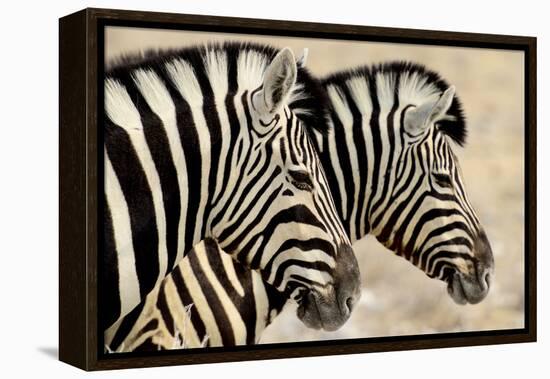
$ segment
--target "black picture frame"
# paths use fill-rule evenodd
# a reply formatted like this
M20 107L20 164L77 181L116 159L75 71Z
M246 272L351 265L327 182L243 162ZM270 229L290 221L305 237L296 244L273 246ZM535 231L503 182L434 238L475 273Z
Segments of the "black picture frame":
M536 341L536 101L536 38L530 37L466 33L268 20L102 9L86 9L59 19L59 111L60 117L59 182L60 242L59 263L59 360L86 370L96 370L218 362L360 353L386 351L512 343ZM525 328L494 331L467 332L329 341L303 342L222 348L210 348L172 351L145 355L136 353L104 355L97 321L98 267L98 249L101 226L101 193L103 173L100 123L103 109L102 85L104 54L104 30L105 26L125 26L202 31L337 39L515 50L524 52L525 116Z

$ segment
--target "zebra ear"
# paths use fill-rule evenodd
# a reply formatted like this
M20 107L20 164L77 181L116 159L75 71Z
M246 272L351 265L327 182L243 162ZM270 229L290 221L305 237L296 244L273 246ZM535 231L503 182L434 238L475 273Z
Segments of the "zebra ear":
M271 114L276 113L286 100L292 89L296 81L297 73L296 61L292 52L289 48L285 48L278 53L266 69L264 76L262 89L254 94L252 101L255 109L262 114Z
M450 86L441 96L439 99L434 102L429 102L421 105L409 111L405 114L404 127L407 133L416 136L421 134L432 124L446 117L447 112L451 106L455 93L455 86Z
M298 67L304 68L306 65L308 56L308 52L309 52L308 48L304 48L302 54L297 60L296 62Z

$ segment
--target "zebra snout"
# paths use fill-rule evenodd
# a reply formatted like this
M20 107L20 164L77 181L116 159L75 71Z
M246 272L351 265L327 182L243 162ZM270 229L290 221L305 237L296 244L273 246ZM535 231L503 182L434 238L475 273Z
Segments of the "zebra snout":
M448 293L457 304L476 304L482 301L487 295L490 289L493 275L493 266L486 266L479 262L474 274L469 275L461 273L456 273L449 278L448 285Z
M361 279L357 261L352 249L349 245L341 245L338 251L338 256L336 260L336 266L334 280L334 285L338 302L342 316L349 317L355 305L359 300L361 293Z
M338 329L348 320L355 305L359 301L361 290L361 286L360 275L357 262L350 245L343 245L339 247L338 252L332 285L322 291L311 289L303 299L297 312L298 316L307 327L315 329L323 329L327 331L334 331Z
M482 229L478 234L474 244L474 255L477 260L478 264L477 269L478 273L486 273L490 274L494 268L494 259L492 250L488 239L484 231Z
M494 273L494 260L492 250L487 237L483 230L480 230L474 242L473 254L475 263L468 272L461 272L457 271L447 279L448 283L447 290L452 299L458 304L476 304L482 301L486 297L489 292Z
M451 276L448 282L448 292L452 299L458 304L464 305L465 304L476 304L482 301L487 295L489 291L492 274L492 270L487 269L479 275L474 275L474 276L457 273Z

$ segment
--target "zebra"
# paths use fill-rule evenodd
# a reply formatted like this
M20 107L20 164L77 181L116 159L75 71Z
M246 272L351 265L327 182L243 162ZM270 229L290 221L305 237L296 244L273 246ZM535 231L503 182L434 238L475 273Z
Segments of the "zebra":
M474 210L468 201L457 159L452 150L450 140L461 146L465 145L466 126L461 104L455 94L455 89L434 72L420 65L407 62L389 62L378 65L362 67L333 74L322 81L330 100L329 107L331 128L329 133L314 132L314 143L321 159L338 212L352 242L370 233L389 249L408 260L431 277L446 281L449 295L459 304L480 302L487 295L494 269L494 262L489 241ZM233 322L210 322L191 310L190 323L211 330L214 335L220 330L233 336L235 344L257 343L263 330L280 311L287 299L266 283L263 289L257 288L262 284L260 276L237 267L238 263L222 265L216 263L223 254L214 243L205 248L196 250L195 255L207 255L194 270L187 270L180 287L185 287L185 278L191 278L205 288L215 281L221 283L229 295L211 294L203 304L211 304L216 296L235 299L230 293L236 288L248 288L248 302L227 300L211 311L219 317ZM174 328L168 324L183 317L176 310L178 304L193 304L194 292L189 291L171 296L152 298L148 308L159 308L155 301L165 302L158 313L160 323L165 325L164 329L144 329L143 325L150 321L142 308L136 311L115 339L115 347L128 340L128 348L170 348L167 344L174 336Z
M187 254L167 277L134 309L126 316L106 346L108 352L150 351L188 348L245 345L249 345L257 343L263 331L280 312L290 299L271 285L265 283L257 272L249 269L221 250L215 239L207 238L198 244Z
M104 82L105 109L104 126L105 197L104 206L104 249L100 282L100 325L107 336L120 325L124 317L150 293L194 245L207 238L213 238L223 250L249 269L258 271L264 280L289 297L300 301L300 317L306 324L321 325L328 330L336 329L346 321L360 294L360 276L350 243L337 214L321 167L310 137L316 127L321 132L326 129L320 86L304 68L298 68L290 48L277 50L269 46L249 44L228 43L191 47L177 51L149 53L141 57L123 59L108 70Z
M457 304L478 303L487 296L494 271L494 260L489 241L476 213L468 199L458 160L452 149L451 142L464 147L466 140L466 123L461 103L455 94L455 88L434 72L421 65L402 61L363 67L333 74L322 80L330 100L331 135L315 133L315 145L326 173L339 215L352 242L370 233L387 248L410 262L429 276L446 282L448 293Z

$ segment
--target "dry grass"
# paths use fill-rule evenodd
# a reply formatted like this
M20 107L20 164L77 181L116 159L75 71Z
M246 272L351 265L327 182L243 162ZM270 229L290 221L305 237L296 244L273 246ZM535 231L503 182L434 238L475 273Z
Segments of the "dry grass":
M163 348L167 350L172 350L192 348L199 348L206 347L208 343L209 337L206 333L203 339L197 346L193 343L186 340L185 336L187 335L187 328L191 323L191 313L193 304L189 304L184 307L185 314L183 323L180 329L175 321L174 324L175 336L164 337L164 341L168 340L172 342L164 345L158 340L159 351Z
M193 304L189 304L184 307L184 315L182 318L181 328L179 327L177 322L174 322L173 328L175 332L174 337L170 334L167 328L160 326L152 337L153 344L157 346L157 350L174 350L194 348L202 348L207 346L209 337L206 333L204 339L197 344L195 341L186 339L187 333L187 328L191 325L191 315ZM134 350L136 346L142 343L144 338L150 338L150 334L146 334L146 337L141 337L138 341L130 340L127 345L123 342L116 350L112 350L108 345L105 345L105 353L117 353L130 352Z

